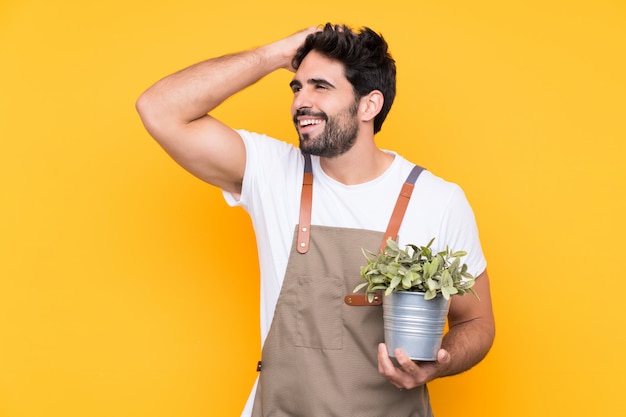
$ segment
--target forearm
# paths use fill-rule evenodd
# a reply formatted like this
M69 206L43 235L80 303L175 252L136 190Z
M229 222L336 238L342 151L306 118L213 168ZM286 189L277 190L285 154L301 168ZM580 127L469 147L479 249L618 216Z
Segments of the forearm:
M442 344L442 348L448 352L450 361L440 368L437 377L443 377L458 374L470 369L481 361L486 355L492 346L495 332L493 322L488 318L481 318L454 325L448 332L443 339Z
M230 96L253 84L271 72L287 65L287 60L274 43L259 48L234 54L211 59L191 66L167 77L157 82L142 95L138 102L138 107L142 116L152 118L155 122L166 123L174 121L178 123L188 123L205 115L216 107Z
M159 81L147 90L138 100L137 107L143 119L162 125L187 124L203 117L230 96L255 83L268 74L281 68L292 69L291 60L308 35L316 31L317 27L311 27L283 39L251 50L215 58L190 66Z

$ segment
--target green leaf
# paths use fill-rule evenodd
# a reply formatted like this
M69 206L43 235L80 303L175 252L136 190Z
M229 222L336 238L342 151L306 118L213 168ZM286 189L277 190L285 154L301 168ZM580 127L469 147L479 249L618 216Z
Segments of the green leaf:
M401 277L399 276L394 276L391 281L389 285L389 288L393 290L394 289L399 285L401 281Z
M452 262L449 266L450 269L454 271L457 271L460 265L460 259L459 257L455 257Z
M411 288L412 282L411 275L409 274L402 278L402 286L404 289L408 289Z
M441 293L446 300L449 300L450 298L450 294L448 290L448 287L442 287L441 289Z
M359 291L369 285L369 283L367 282L366 282L359 284L353 291L353 293L355 293Z
M445 286L441 288L442 292L442 293L446 292L449 296L452 295L457 294L458 292L457 288L456 288L453 286Z
M388 238L386 242L386 248L388 248L391 252L396 253L400 250L398 245L397 242L390 238Z

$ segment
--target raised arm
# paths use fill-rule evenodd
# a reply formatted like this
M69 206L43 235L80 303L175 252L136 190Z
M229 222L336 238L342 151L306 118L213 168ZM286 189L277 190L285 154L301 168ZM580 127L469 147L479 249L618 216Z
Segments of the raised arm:
M280 68L292 70L291 59L308 34L317 30L312 27L276 42L247 51L211 59L188 67L157 82L139 97L136 104L137 110L147 130L173 159L194 175L211 184L233 193L240 193L245 165L245 149L240 137L234 130L207 114L229 97L256 82L268 74Z

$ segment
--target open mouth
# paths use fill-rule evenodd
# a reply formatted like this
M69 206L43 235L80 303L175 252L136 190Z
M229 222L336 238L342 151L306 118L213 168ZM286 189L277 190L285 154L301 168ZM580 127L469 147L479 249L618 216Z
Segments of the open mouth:
M320 119L302 119L304 120L299 120L299 125L300 127L304 127L312 125L318 125L322 123L324 121Z
M301 134L305 134L310 133L316 130L318 126L322 125L326 120L325 115L321 114L295 114L294 121L298 130Z
M307 132L315 130L315 128L324 122L324 120L323 119L315 118L299 118L297 123L298 129L299 127L300 132Z

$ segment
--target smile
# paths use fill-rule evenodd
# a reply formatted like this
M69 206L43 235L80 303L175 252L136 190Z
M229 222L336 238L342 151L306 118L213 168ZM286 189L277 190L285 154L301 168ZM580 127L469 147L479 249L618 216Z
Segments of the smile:
M319 119L301 119L303 120L299 120L299 125L302 127L313 125L318 125L322 123L323 121Z

